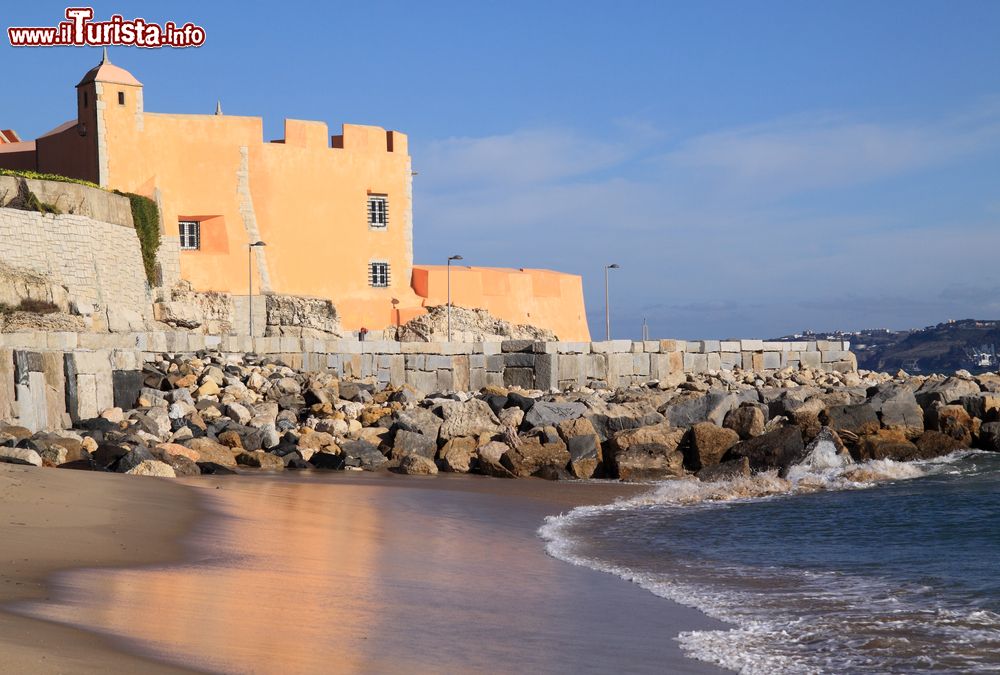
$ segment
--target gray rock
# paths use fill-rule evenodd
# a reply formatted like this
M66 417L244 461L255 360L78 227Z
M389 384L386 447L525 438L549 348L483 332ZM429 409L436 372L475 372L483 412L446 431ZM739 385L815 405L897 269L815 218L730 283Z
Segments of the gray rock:
M688 394L683 394L660 407L659 411L673 427L687 427L699 422L710 421L717 426L722 426L727 413L740 404L741 398L727 392L715 391L710 391L705 394L694 393Z
M433 461L437 451L437 443L435 439L429 436L419 433L401 429L396 432L391 455L392 459L399 460L409 455L414 454L419 455Z
M820 422L838 432L846 431L859 436L877 432L881 425L873 405L866 404L840 405L832 406L820 413L819 418Z
M234 402L227 405L225 409L226 415L239 424L245 426L249 424L252 418L252 414L246 407L239 403Z
M117 463L116 470L119 473L128 473L144 462L153 461L158 461L149 450L137 446L125 454Z
M595 433L591 435L579 435L570 437L567 441L567 449L570 455L569 464L569 472L577 478L586 479L594 477L603 460L602 451L599 438Z
M499 420L485 401L478 399L473 399L466 402L447 401L441 405L444 420L439 432L440 438L445 440L462 436L477 436L484 433L495 434L500 432Z
M439 431L443 422L442 418L425 408L416 408L402 411L397 414L395 422L396 429L419 433L434 439L438 437Z
M917 401L925 411L935 403L949 404L959 402L963 396L968 396L980 393L980 386L973 380L952 376L943 380L929 379L924 383L916 393L915 397Z
M524 423L528 428L550 426L555 426L564 421L571 420L581 417L587 410L586 406L582 403L575 402L559 403L537 401L524 416Z
M344 455L345 466L350 467L357 467L367 471L375 471L383 467L389 460L379 451L377 447L366 441L360 440L346 442L341 447L343 457Z

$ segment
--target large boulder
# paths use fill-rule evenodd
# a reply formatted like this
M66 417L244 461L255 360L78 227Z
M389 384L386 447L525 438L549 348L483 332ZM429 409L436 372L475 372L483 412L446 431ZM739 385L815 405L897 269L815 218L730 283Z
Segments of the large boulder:
M888 382L868 389L869 398L868 403L876 412L884 429L900 431L909 439L916 439L924 432L924 414L914 395L914 386L908 383Z
M865 461L889 459L897 461L910 461L923 458L917 445L909 441L904 433L898 430L880 429L874 433L861 436L859 440L852 450L852 454L857 461L861 462Z
M235 467L237 464L235 458L235 454L233 450L208 438L193 438L183 443L184 446L198 453L197 463L212 463L227 467Z
M441 426L439 434L442 439L446 440L462 436L478 436L482 434L495 434L500 432L499 420L485 401L478 399L472 399L465 402L451 401L445 402L441 406L444 421Z
M556 442L544 443L535 438L527 438L522 440L516 448L510 448L501 456L501 464L516 476L523 477L534 475L545 466L564 469L571 458L565 444L558 440Z
M966 396L961 397L961 403L971 417L977 417L986 421L1000 421L1000 394L993 392L983 392L983 393Z
M441 427L443 422L442 418L425 408L413 408L413 409L401 411L396 415L395 426L398 430L403 430L418 433L426 436L432 439L437 439Z
M961 441L939 431L931 430L926 430L915 442L920 457L937 457L946 455L966 447ZM983 425L984 429L988 425Z
M148 459L140 462L123 473L131 475L171 478L176 477L176 473L172 467L164 462L153 459Z
M0 463L5 463L26 465L30 465L39 467L43 465L43 460L39 453L32 449L4 446L0 446Z
M437 443L435 439L424 434L400 429L396 433L393 446L391 453L391 458L395 460L399 460L410 454L416 454L424 457L432 461L437 453Z
M608 451L610 463L620 480L631 481L653 480L680 476L684 474L682 453L677 450L685 434L684 430L672 428L667 422L656 425L625 430L615 434L608 443Z
M376 471L384 466L389 460L380 452L376 446L366 441L359 440L344 443L341 447L342 452L344 456L344 462L346 467L351 467L360 468L366 471Z
M284 470L285 464L281 457L266 452L261 450L240 452L235 459L239 465L268 470Z
M568 469L573 476L580 479L594 478L602 464L603 456L599 437L595 434L589 435L576 435L569 438L566 443L567 450L569 454L569 462Z
M839 433L845 431L858 436L875 433L880 429L881 425L874 407L866 403L865 404L843 405L837 405L828 407L820 414L819 418L822 424L831 428Z
M438 469L433 460L419 454L406 454L403 458L399 465L399 472L409 475L437 475Z
M696 477L703 482L723 482L750 477L752 473L748 456L731 460L705 467L696 473Z
M979 446L983 449L995 452L1000 452L1000 422L989 422L981 426L979 436Z
M101 443L91 454L92 463L97 468L103 470L111 470L121 458L128 454L130 448L114 443Z
M717 464L728 450L740 441L740 435L732 429L719 427L709 422L702 422L692 426L688 432L684 447L685 467L692 471L698 471L703 468ZM739 408L744 411L749 408Z
M733 409L726 413L723 424L724 428L730 429L736 432L740 440L745 440L763 434L766 421L765 414L759 406L752 404L745 404Z
M151 454L159 461L171 467L177 477L188 476L196 476L202 473L196 462L185 456L178 454L173 454L163 450L162 445L150 450Z
M448 472L463 473L468 473L472 467L472 462L476 455L477 443L476 438L464 437L458 437L450 440L440 449L438 456L441 469Z
M573 420L582 416L588 410L583 403L575 402L558 403L542 401L537 401L526 413L524 417L524 424L529 428L551 426L556 426L560 423L569 420Z
M959 402L963 396L968 396L980 393L980 387L974 380L955 376L951 376L942 380L935 378L928 379L915 394L916 401L926 410L936 404L949 404Z
M723 424L726 414L731 410L739 405L741 401L738 396L722 391L712 391L706 393L690 392L681 395L662 405L658 410L672 427L687 427L699 422L710 421L719 426Z
M721 459L725 461L736 460L746 457L752 470L758 472L774 469L783 471L800 460L806 452L801 429L794 425L786 425L739 443L728 450Z
M137 447L132 449L119 459L115 469L118 473L128 473L133 469L145 462L158 461L147 448Z
M345 467L345 456L339 452L335 453L326 451L312 453L307 461L304 457L302 460L317 469L334 470L343 470ZM300 453L299 457L303 457Z
M940 431L960 441L966 448L971 447L973 437L979 433L978 419L971 417L962 405L954 404L955 405L932 406L927 409L927 422L928 428Z
M516 476L502 463L502 459L506 453L510 448L507 444L496 441L491 441L478 448L477 453L477 465L480 472L486 475L502 478L515 478Z

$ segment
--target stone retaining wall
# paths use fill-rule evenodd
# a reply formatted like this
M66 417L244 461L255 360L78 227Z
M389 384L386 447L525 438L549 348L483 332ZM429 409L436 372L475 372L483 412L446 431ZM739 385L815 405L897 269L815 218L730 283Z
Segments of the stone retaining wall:
M60 181L29 179L12 176L0 176L0 207L4 207L17 198L21 181L42 202L56 206L62 213L78 215L130 229L134 229L133 218L129 198L105 190L80 184Z
M66 287L71 302L89 304L99 308L114 308L142 317L150 314L144 271L138 238L134 229L78 215L45 215L35 212L0 208L0 258L8 267L42 275L51 283Z
M856 360L845 341L790 342L660 340L656 341L556 342L511 341L488 343L436 343L308 339L292 337L252 338L241 336L208 336L179 331L116 334L45 332L0 334L0 420L10 419L33 430L63 428L73 421L93 417L111 406L131 407L142 385L141 364L159 353L188 353L208 349L239 355L250 351L278 356L291 367L308 371L330 370L345 378L373 378L384 384L408 384L425 393L444 390L477 390L487 385L543 389L595 383L615 387L682 376L686 373L738 367L759 372L804 365L830 371L845 372L856 371Z

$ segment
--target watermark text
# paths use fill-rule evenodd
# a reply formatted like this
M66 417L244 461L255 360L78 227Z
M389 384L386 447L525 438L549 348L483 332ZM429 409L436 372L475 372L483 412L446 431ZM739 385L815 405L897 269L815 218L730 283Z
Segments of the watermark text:
M94 11L89 7L68 7L65 11L66 21L59 22L57 26L41 27L9 27L7 31L10 44L14 47L77 46L108 46L117 45L149 48L172 47L176 48L199 47L205 43L206 33L204 28L190 22L180 25L170 20L161 25L142 18L126 19L121 15L115 14L106 21L93 21Z

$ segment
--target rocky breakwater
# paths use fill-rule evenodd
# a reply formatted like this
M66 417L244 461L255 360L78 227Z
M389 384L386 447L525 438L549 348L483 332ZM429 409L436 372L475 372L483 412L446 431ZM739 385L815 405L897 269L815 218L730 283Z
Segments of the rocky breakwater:
M888 459L904 461L935 457L968 447L1000 451L1000 374L917 377L866 372L840 373L790 368L765 375L739 370L690 374L614 391L579 388L561 392L528 391L489 386L478 392L441 392L424 397L409 387L380 387L372 383L340 380L330 373L299 373L273 358L202 353L195 357L163 356L145 365L141 392L133 409L111 408L67 431L30 434L25 428L0 424L0 461L165 477L296 469L390 471L424 476L444 471L511 478L656 480L694 475L707 482L767 471L785 472L809 453L810 446L827 439L846 462Z

